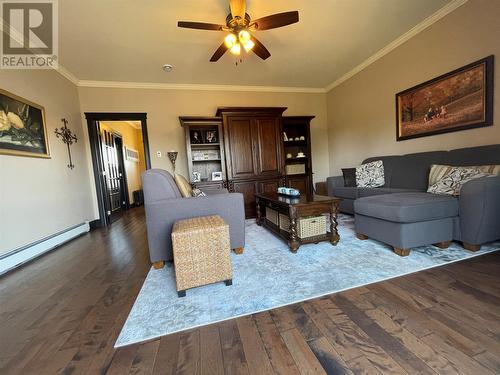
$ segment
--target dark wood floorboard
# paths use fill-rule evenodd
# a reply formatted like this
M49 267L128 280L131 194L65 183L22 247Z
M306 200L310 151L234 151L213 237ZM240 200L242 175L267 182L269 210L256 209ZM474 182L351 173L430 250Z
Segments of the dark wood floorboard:
M166 336L156 340L115 350L113 345L150 268L143 209L135 208L123 215L108 229L99 229L76 239L56 250L0 278L0 374L269 374L500 374L500 252L301 303Z

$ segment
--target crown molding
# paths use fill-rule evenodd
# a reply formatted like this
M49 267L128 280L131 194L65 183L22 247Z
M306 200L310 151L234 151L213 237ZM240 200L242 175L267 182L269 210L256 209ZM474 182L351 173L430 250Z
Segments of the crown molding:
M74 85L78 86L80 81L79 80L78 78L63 66L60 64L58 64L57 72L64 77L74 84Z
M155 83L141 82L96 81L86 80L81 80L77 82L79 87L107 88L136 89L172 90L185 90L208 91L230 91L253 92L280 92L303 93L325 93L325 88L292 87L280 86L260 86L226 85L198 84Z
M386 46L345 74L324 88L327 93L344 82L363 70L407 41L429 27L461 6L465 4L469 0L454 0L449 3L421 22Z

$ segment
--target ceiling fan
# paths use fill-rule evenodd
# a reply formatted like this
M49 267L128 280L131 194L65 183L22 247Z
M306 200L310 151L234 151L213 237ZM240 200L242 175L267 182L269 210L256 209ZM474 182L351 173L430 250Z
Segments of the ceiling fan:
M230 12L226 19L226 25L199 22L181 21L178 22L178 27L195 29L230 32L226 36L223 42L211 57L210 62L217 62L224 54L228 50L234 55L238 56L242 53L242 48L247 52L253 51L257 55L264 60L272 55L263 44L252 35L255 31L267 30L281 27L295 23L299 21L298 11L285 12L272 15L253 20L246 11L246 0L229 0Z

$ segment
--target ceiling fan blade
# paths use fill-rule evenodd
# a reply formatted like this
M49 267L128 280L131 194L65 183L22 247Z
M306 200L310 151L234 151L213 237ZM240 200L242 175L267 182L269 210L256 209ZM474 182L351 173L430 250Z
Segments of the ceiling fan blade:
M270 52L267 49L262 43L253 36L251 38L255 45L252 49L253 52L262 59L265 60L271 56Z
M229 0L230 6L231 14L233 18L238 17L242 18L240 19L245 19L246 5L246 1L244 0Z
M223 31L225 26L221 25L208 23L197 22L185 21L179 21L178 23L178 27L194 29L206 30Z
M260 18L252 21L252 25L254 25L257 30L267 30L281 27L295 23L299 21L299 15L298 11L291 11L289 12L280 13Z
M228 49L225 44L226 43L222 43L212 56L210 60L210 62L215 62L219 60L224 54L227 50Z

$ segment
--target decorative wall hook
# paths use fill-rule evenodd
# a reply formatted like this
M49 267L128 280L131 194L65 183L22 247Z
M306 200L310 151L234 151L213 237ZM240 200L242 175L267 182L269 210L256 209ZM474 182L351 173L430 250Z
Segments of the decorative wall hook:
M55 130L55 133L57 138L61 137L62 141L67 145L69 160L68 168L72 169L74 168L74 164L72 162L70 147L73 143L77 143L77 137L71 131L67 126L68 122L65 118L61 119L61 120L64 124L65 125L60 128Z

